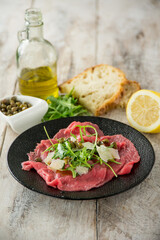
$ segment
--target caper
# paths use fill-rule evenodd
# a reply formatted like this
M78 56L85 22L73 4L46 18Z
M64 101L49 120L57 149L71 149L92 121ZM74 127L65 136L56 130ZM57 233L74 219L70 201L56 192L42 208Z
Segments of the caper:
M102 142L105 143L103 142L109 143L109 140L106 138L107 139L103 139Z
M102 142L105 146L109 146L109 144L110 144L108 139L103 139Z
M27 107L27 104L24 103L24 105L23 103L24 107L28 108Z
M59 143L63 143L64 142L64 138L60 138L58 141Z
M65 156L63 160L65 161L65 164L69 164L68 163L71 158L69 156L66 156L66 158Z
M28 103L28 108L32 106L32 105Z
M12 114L12 112L9 108L7 112L9 113L7 114Z
M8 112L3 112L3 114L7 116L8 114Z
M26 102L22 103L24 102L17 100L18 99L14 96L10 99L3 99L0 103L0 111L4 113L7 116L11 116L16 114L27 109L28 108L32 106L30 103Z
M14 104L16 102L14 100L10 100L10 104Z
M7 99L5 104L8 105L10 104L10 101Z
M14 115L18 113L19 112L15 111L13 113Z
M79 148L83 148L83 145L80 141L79 144Z
M110 147L117 149L117 143L116 142L112 142L110 145Z
M97 141L97 146L99 146L103 144L103 142L99 141Z
M79 149L83 148L83 147L82 143L76 141L75 143L77 148Z
M42 162L42 159L40 158L36 158L35 161L38 162Z
M10 104L11 106L15 106L15 101L14 100L10 100Z
M8 105L7 108L7 110L10 110L11 109L11 105Z
M21 104L20 100L19 102L18 100L16 103L17 106L20 106Z
M2 103L6 105L10 104L9 103L9 100L8 99L4 99L3 101L2 99Z
M76 144L72 141L70 141L71 147L72 148L76 148Z
M18 108L16 107L12 107L11 109L13 112L17 111Z
M1 106L3 107L1 108L6 108L7 107L3 102Z
M17 99L14 95L11 99L12 100L15 102Z

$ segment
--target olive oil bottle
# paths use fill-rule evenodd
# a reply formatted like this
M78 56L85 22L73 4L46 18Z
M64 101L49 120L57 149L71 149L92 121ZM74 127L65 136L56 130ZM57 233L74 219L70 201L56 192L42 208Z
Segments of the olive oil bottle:
M58 97L57 74L56 67L57 69L57 55L55 50L52 44L43 38L43 31L42 26L43 28L42 15L39 9L27 9L25 13L25 30L19 32L18 36L20 43L16 53L17 61L18 76L19 90L21 94L26 95L33 96L45 99L52 94L54 97Z
M33 96L45 99L50 95L55 95L53 96L58 97L57 78L57 76L51 68L52 67L43 66L45 67L41 67L33 69L23 69L19 78L19 87L21 94Z

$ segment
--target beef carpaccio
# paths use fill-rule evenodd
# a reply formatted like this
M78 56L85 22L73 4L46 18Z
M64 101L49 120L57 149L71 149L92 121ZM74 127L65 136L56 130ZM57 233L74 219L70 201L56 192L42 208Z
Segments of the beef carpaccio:
M119 175L129 174L131 171L134 164L140 161L140 157L136 149L131 141L121 135L105 136L104 135L97 125L89 122L73 122L66 128L60 130L52 139L42 140L38 144L33 152L28 153L28 161L22 162L22 169L28 171L35 169L40 176L44 179L47 185L65 191L85 191L102 186L113 178Z

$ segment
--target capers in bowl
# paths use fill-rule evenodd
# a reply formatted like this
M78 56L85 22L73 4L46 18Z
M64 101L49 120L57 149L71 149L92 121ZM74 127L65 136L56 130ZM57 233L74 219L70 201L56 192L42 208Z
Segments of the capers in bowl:
M31 104L27 102L23 102L19 100L16 99L18 98L14 96L9 99L4 99L0 101L0 110L3 114L7 116L11 116L16 114L29 108L32 106Z

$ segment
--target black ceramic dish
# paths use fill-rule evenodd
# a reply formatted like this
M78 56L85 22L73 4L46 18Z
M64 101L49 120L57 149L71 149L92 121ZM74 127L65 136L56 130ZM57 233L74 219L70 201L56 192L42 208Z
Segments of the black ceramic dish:
M67 118L49 121L44 123L39 124L27 130L17 137L10 147L8 154L8 165L10 172L15 179L24 186L34 191L47 195L54 197L65 199L84 200L91 199L95 199L112 196L116 194L121 193L134 187L143 181L147 177L151 170L153 166L155 159L155 155L152 146L145 136L131 127L127 125L117 121L109 119L97 117L73 117L71 118ZM23 171L21 167L21 163L27 160L27 153L34 150L35 146L43 139L47 139L43 126L45 125L50 137L54 136L61 128L65 128L73 121L81 121L79 122L89 121L98 125L101 130L107 135L121 134L132 141L138 151L141 158L140 162L135 164L130 174L116 177L101 187L90 190L86 192L64 192L53 188L46 185L45 181L37 174L35 170L27 171Z

